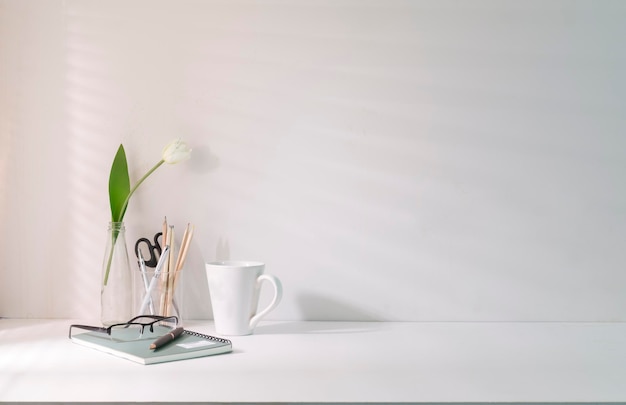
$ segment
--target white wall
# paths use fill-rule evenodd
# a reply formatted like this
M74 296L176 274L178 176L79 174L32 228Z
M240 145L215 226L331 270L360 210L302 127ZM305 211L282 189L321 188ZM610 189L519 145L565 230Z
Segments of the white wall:
M134 181L159 159L161 147L179 135L194 147L193 159L184 165L160 168L136 193L126 216L129 243L159 230L164 214L180 234L188 221L197 227L186 273L186 311L189 318L211 317L202 262L223 258L263 260L284 283L285 297L272 319L435 320L615 320L626 321L625 208L626 3L617 1L414 1L380 0L34 1L0 0L0 317L99 317L99 283L108 212L107 176L117 145L124 143Z

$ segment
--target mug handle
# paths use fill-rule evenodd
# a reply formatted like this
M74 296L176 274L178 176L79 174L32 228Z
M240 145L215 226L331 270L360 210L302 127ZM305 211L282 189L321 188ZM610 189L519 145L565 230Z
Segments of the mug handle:
M282 285L279 279L275 276L266 274L261 274L257 279L257 283L261 283L265 280L270 282L273 286L275 290L274 296L270 304L264 309L251 318L249 325L250 329L254 329L261 318L267 314L277 306L280 301L282 297Z

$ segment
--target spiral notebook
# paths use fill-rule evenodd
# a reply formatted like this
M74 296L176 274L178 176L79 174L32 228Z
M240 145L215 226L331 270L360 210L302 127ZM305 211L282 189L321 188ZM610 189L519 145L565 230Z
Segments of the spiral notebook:
M70 337L74 343L142 364L151 364L181 360L232 352L232 344L230 340L185 330L181 336L158 350L150 350L149 347L154 339L142 339L130 341L119 341L111 340L109 336L103 333L89 332L78 334Z

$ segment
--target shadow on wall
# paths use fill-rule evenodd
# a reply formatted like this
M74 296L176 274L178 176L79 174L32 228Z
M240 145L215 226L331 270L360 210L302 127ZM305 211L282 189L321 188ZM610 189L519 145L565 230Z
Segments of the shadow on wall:
M297 299L297 304L300 308L300 312L304 320L314 321L318 320L327 321L384 321L383 317L371 312L355 306L340 300L319 294L308 293L299 295Z
M255 329L255 334L328 334L334 334L365 333L375 331L385 326L382 322L374 324L364 324L358 323L367 321L372 322L381 321L385 319L370 312L333 298L317 294L300 294L297 299L303 319L309 321L317 321L308 323L296 322L286 322L274 324L262 324ZM336 321L351 321L355 323L341 324Z
M377 313L364 309L342 300L322 294L309 292L296 294L295 305L297 306L299 315L297 320L312 321L340 321L371 322L386 321L390 320ZM193 249L190 249L186 267L192 268L198 271L187 271L186 275L184 296L185 306L184 314L186 319L212 319L212 310L210 302L210 294L206 277L204 257L200 253L200 248L196 244ZM230 244L228 239L220 237L216 247L216 261L230 260ZM192 241L192 246L196 243Z
M210 148L206 145L200 144L201 145L195 144L192 150L192 154L193 158L189 161L190 169L196 173L201 174L207 173L213 171L219 167L220 163L219 159L216 155L212 153Z

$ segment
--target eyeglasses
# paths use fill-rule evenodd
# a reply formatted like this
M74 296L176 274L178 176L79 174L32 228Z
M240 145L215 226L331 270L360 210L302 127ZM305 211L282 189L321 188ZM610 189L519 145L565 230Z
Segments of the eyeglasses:
M118 341L130 341L149 338L153 339L157 337L165 335L177 327L178 323L178 316L171 316L142 315L134 318L125 323L116 324L106 327L102 327L74 324L69 327L69 338L71 339L78 330L76 329L107 334L111 340Z

